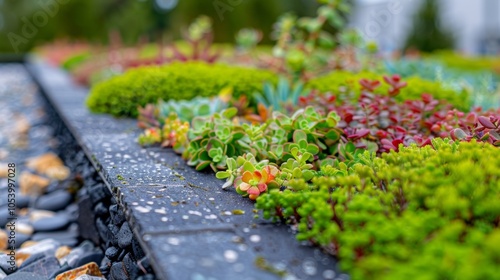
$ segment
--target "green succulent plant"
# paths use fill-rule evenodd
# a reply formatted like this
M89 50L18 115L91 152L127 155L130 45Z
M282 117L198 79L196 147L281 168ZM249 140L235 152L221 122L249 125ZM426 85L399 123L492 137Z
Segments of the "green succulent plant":
M326 250L339 257L341 268L348 272L353 279L454 279L464 277L468 279L497 279L499 274L494 269L500 265L498 246L488 247L500 240L499 219L500 215L498 179L500 175L500 150L491 144L472 142L454 142L448 139L434 139L431 145L420 148L416 146L405 147L401 145L398 152L392 151L377 157L369 151L359 153L351 160L345 163L332 159L325 159L316 175L311 181L301 180L290 180L291 187L283 191L273 190L260 196L255 206L263 211L263 217L278 220L284 218L298 227L298 240L308 240L320 245Z
M170 100L166 102L160 99L157 104L158 114L158 118L161 119L167 116L172 112L176 113L181 120L190 122L194 117L201 116L208 116L221 111L227 107L227 103L220 98L212 98L196 97L190 100Z
M86 102L91 111L98 113L107 113L117 116L131 116L135 118L138 114L137 107L156 102L160 99L167 101L172 100L189 100L195 97L208 97L217 96L222 89L229 87L233 88L233 96L237 97L259 90L264 82L276 82L277 78L275 74L265 70L230 66L221 64L210 64L199 62L190 62L180 63L176 62L164 66L154 67L153 66L136 68L128 71L124 74L95 85L92 89Z
M289 113L293 111L297 106L298 101L300 96L303 95L303 84L299 82L294 85L290 85L289 81L285 78L281 77L276 87L270 83L265 83L263 88L263 92L255 92L253 96L256 102L260 103L269 108L271 108L275 111L279 111L285 113Z
M209 166L215 171L221 170L225 170L227 166L226 162L228 158L236 157L245 153L247 150L244 145L241 145L244 134L241 125L231 121L238 111L234 108L229 108L207 117L195 117L192 121L192 128L189 132L189 137L190 141L189 145L184 156L189 158L188 165L195 166L197 170L202 170Z

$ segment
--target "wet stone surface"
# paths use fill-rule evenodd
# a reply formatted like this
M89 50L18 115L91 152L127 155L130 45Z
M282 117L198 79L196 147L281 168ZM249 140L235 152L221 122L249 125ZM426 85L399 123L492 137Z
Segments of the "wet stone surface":
M98 218L104 221L107 230L115 220L124 225L125 219L123 212L117 210L117 205L109 190L78 144L60 116L42 95L24 67L19 64L0 64L0 112L3 117L0 122L0 279L102 279L112 277L109 273L109 268L115 262L123 263L123 257L117 257L108 267L104 253L111 244L99 238L100 234L95 227ZM128 280L147 275L151 279L155 279L151 268L147 265L142 272L137 262L145 257L142 248L134 248L130 246L122 251L129 254L127 261L127 267L138 272L132 278L123 271ZM16 163L16 201L15 206L7 202L8 182L5 174L7 163ZM13 216L15 216L15 243L9 243ZM116 210L114 219L109 218L109 208L112 204ZM96 203L102 208L97 216L93 213ZM71 98L59 96L71 103Z
M49 99L85 152L111 189L118 208L111 203L96 203L102 195L90 187L86 204L91 205L97 218L96 229L107 248L101 269L115 279L127 279L120 271L128 271L131 263L139 264L140 271L147 272L153 269L159 279L299 279L350 279L339 271L335 259L309 244L296 241L293 230L286 225L278 225L254 217L253 202L242 198L232 190L226 191L221 190L222 181L216 179L212 172L197 172L170 150L157 148L142 149L135 140L139 133L134 120L113 118L108 116L91 114L84 108L85 90L72 84L63 71L39 63L29 64L30 70L43 86ZM113 220L120 224L122 219L116 217L117 209L121 209L133 234L138 237L129 243L128 239L117 241L117 237L129 232L125 226L108 223ZM71 99L63 95L62 91L75 91ZM106 206L111 216L103 215ZM129 255L125 249L130 248L135 254ZM152 276L145 276L138 279L148 279ZM138 270L131 269L132 275ZM141 245L145 252L140 252ZM93 124L101 124L100 128Z
M0 209L0 223L1 229L0 245L2 252L0 258L2 274L10 274L7 279L52 279L65 269L63 254L57 252L63 248L72 253L82 241L79 231L80 224L75 223L74 211L78 208L75 199L75 192L81 185L75 169L68 168L68 162L63 162L58 155L65 149L64 140L57 135L57 127L53 125L52 120L46 109L46 102L40 94L36 85L30 78L23 66L18 64L0 64L0 112L3 117L0 121L0 161L2 169L8 163L16 163L16 202L10 204L3 200L7 197L8 180L0 175L0 193L2 197ZM15 243L11 243L7 236L15 235ZM70 265L65 267L71 269Z

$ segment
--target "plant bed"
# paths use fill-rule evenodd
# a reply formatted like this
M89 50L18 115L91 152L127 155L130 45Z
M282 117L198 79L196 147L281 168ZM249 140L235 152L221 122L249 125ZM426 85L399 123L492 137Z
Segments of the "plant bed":
M125 214L135 235L149 258L158 279L190 279L194 277L209 277L229 279L245 276L249 279L278 279L286 275L300 279L331 279L348 277L337 270L334 258L309 245L296 242L288 226L272 224L263 219L254 219L253 204L248 200L242 200L238 194L220 190L220 181L210 173L204 172L200 173L185 164L183 160L169 150L154 148L142 149L135 140L140 133L134 121L129 119L116 119L109 116L92 114L83 106L87 90L73 84L64 72L41 63L33 62L27 66L42 87L49 100L112 192Z
M86 104L93 113L105 113L120 117L137 116L141 134L129 120L89 114L77 105L84 100L69 97L68 90L56 91L55 103L72 100L77 104L67 109L60 105L67 122L128 215L129 221L157 262L161 257L185 274L200 268L192 277L201 278L212 269L220 270L223 265L232 264L223 277L229 277L252 265L261 269L248 271L249 277L261 278L262 270L274 273L274 277L306 277L343 278L333 266L319 273L317 264L306 261L297 270L295 261L271 265L285 254L294 255L299 248L277 249L287 237L268 232L286 225L298 240L323 250L325 259L340 258L339 267L354 279L455 278L465 274L470 279L495 278L494 267L498 265L498 251L490 245L497 242L500 210L495 204L499 194L495 166L500 144L500 111L495 104L495 90L475 77L480 87L466 85L438 72L430 77L412 70L385 76L376 55L376 46L364 42L357 32L346 29L342 14L349 12L348 0L322 0L315 18L285 14L274 25L275 44L272 51L251 55L261 37L258 31L247 30L238 37L234 55L220 57L211 46L211 21L202 17L191 25L186 40L192 52L184 56L175 45L165 48L158 46L158 60L133 65L149 65L135 69L126 61L133 56L111 59L121 52L112 49L107 53L111 78L93 86ZM209 248L198 256L199 262L193 263L190 254L192 243ZM49 83L48 87L72 89L67 83ZM490 103L485 110L471 106ZM276 227L263 218L282 224ZM340 32L329 33L327 25ZM480 273L475 273L473 267L480 267ZM244 251L245 261L239 262ZM486 255L476 257L481 250Z

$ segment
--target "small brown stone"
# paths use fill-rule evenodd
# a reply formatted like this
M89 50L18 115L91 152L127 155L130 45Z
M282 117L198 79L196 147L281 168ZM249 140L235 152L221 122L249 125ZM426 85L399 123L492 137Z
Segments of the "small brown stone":
M0 160L3 160L7 158L9 154L8 150L0 148Z
M21 208L23 209L19 209L17 212L18 216L23 216L23 217L29 214L30 211L29 208Z
M18 223L16 226L16 232L17 232L28 235L32 235L34 231L34 228L30 225L26 223Z
M60 260L66 256L71 252L71 248L67 246L62 246L58 248L55 254L55 257L59 260Z
M19 117L18 117L16 122L15 125L15 132L21 135L26 135L29 131L31 126L28 120L25 116L21 116Z
M60 181L64 180L68 178L70 174L70 169L65 166L53 166L55 167L51 167L45 170L45 175L52 179L58 180Z
M56 214L55 212L44 210L34 210L29 214L29 218L31 222L33 222L43 218L49 218L55 216Z
M7 233L3 230L0 230L0 250L6 250L8 246L8 237Z
M0 163L0 178L7 178L8 174L8 165L9 164L1 162L3 163Z
M23 248L25 248L36 245L38 243L37 241L29 240L27 241L26 241L20 246L21 250Z
M63 161L56 155L52 153L47 153L40 156L28 159L26 165L30 168L34 169L37 173L48 176L53 179L60 180L64 180L68 178L70 173L69 168L65 167Z
M72 280L80 276L84 275L97 276L101 277L103 276L100 270L99 271L99 266L94 262L87 264L72 270L67 271L56 276L55 280Z
M26 252L19 252L19 250L16 254L16 264L18 267L21 266L24 261L28 259L31 255L30 253Z
M24 172L20 174L19 183L20 193L24 195L29 195L34 196L43 194L45 190L50 183L50 180L46 178L27 172Z

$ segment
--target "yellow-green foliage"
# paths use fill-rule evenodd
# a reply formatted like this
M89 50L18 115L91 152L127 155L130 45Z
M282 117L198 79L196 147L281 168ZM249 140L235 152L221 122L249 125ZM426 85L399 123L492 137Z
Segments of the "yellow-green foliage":
M166 101L173 99L177 100L184 99L188 100L198 96L208 97L217 95L224 87L233 87L233 96L237 97L243 94L250 94L261 89L264 82L269 81L275 83L278 79L272 72L264 70L230 66L219 64L214 65L198 62L174 63L162 67L152 66L133 69L120 76L115 77L94 86L87 100L87 105L93 112L108 113L117 116L137 116L137 105L144 106L149 103L156 103L160 98Z
M432 58L440 61L449 67L469 71L486 71L493 72L500 75L500 57L485 56L477 57L467 56L461 55L457 53L451 52L446 52L442 51L444 52L439 52L430 56Z
M297 238L304 240L312 240L330 249L334 249L339 257L341 267L351 275L352 279L398 280L405 279L499 279L500 254L500 149L489 144L472 142L451 143L442 139L434 139L432 147L401 147L399 152L392 151L377 158L366 152L347 165L343 163L329 167L328 174L314 179L312 184L297 182L304 191L271 192L260 196L256 206L263 210L265 218L284 217L296 221L300 214Z
M308 82L307 87L312 89L316 89L322 92L330 92L334 94L346 93L353 94L352 98L356 100L361 91L361 87L359 83L360 79L379 80L382 85L376 89L376 93L383 94L387 94L389 87L383 80L383 75L369 72L354 73L343 71L336 71L320 77L312 79ZM408 83L407 87L403 88L397 98L399 101L410 100L415 100L421 98L422 93L428 93L440 100L447 100L455 107L463 111L469 111L471 106L469 95L465 90L458 92L444 87L439 83L426 80L416 77L412 77L403 79Z

